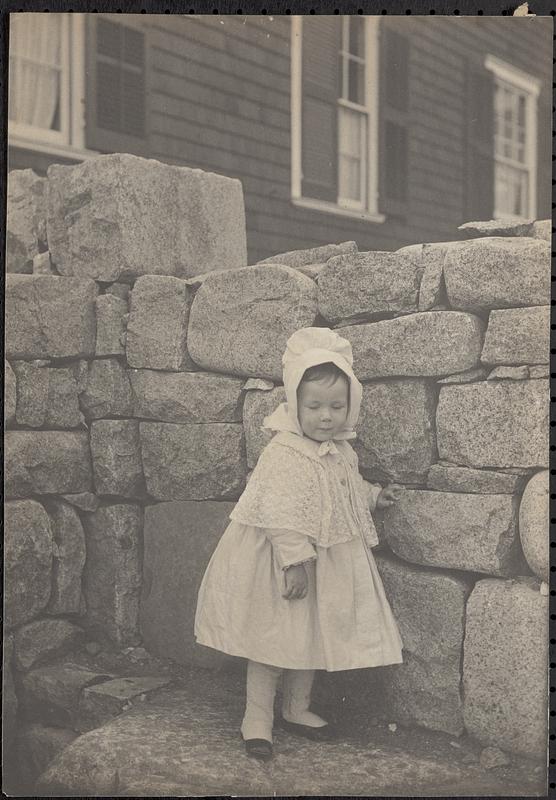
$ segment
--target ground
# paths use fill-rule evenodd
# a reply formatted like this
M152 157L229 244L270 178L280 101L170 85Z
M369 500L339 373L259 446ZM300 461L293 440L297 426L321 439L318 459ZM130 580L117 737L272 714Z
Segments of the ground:
M82 653L72 661L123 675L165 674L173 678L170 687L149 693L146 699L98 729L82 735L51 764L36 787L41 795L182 796L224 795L249 796L295 795L424 796L541 796L546 794L544 765L512 756L510 765L486 770L479 763L481 747L472 740L393 725L353 706L324 707L322 700L314 709L336 719L341 737L334 743L314 743L276 729L274 737L275 758L266 765L246 757L239 732L244 690L242 670L222 671L184 667L154 659L134 660L130 654L104 651L93 657Z

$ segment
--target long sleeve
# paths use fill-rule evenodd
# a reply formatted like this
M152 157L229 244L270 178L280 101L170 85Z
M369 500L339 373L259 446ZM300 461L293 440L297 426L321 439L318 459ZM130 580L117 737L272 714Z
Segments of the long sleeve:
M366 494L368 504L371 511L375 511L378 497L382 490L382 486L375 484L373 484L363 479L362 480L363 484Z
M301 563L305 561L316 559L316 552L315 548L311 543L308 537L295 531L285 529L273 528L266 528L265 534L271 543L281 568L285 569L290 566Z

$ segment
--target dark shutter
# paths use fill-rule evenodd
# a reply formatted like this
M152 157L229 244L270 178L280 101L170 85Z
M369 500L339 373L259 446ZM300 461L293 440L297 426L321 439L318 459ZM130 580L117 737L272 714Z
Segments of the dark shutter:
M142 153L146 145L146 47L144 31L100 16L95 17L88 22L87 55L88 71L91 78L87 88L87 147L106 152L127 150L136 153Z
M337 182L337 128L340 69L340 55L342 21L340 17L304 17L302 28L302 196L336 203L338 191Z
M491 72L469 60L466 70L465 116L466 122L465 169L464 168L465 195L464 218L461 222L492 219L494 211L494 78Z
M379 46L379 205L382 212L392 216L404 217L407 212L408 174L408 127L410 42L408 38L389 28L387 22L381 20Z
M537 135L537 215L537 219L545 219L551 217L551 200L552 188L551 184L552 166L552 142L551 105L541 101L538 105Z

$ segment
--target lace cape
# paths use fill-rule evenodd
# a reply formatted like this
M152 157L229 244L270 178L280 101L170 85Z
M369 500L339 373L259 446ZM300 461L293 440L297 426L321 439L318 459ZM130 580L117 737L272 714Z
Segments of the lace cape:
M379 541L369 509L367 494L363 480L359 473L357 455L346 441L337 442L337 450L346 465L348 493L340 483L337 473L329 462L330 454L318 455L318 448L304 438L292 433L283 432L276 435L263 451L244 492L230 515L233 520L250 526L291 530L310 537L319 546L328 547L351 539L362 534L368 546L375 546Z

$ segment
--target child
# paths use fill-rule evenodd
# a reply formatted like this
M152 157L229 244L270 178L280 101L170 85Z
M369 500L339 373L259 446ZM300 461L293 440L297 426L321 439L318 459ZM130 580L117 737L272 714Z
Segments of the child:
M246 705L241 731L248 755L264 760L271 758L274 697L281 672L283 693L281 727L308 738L327 741L335 736L331 725L308 709L315 669L335 671L400 663L402 642L370 548L378 543L369 507L389 507L403 489L392 484L384 489L364 482L358 471L358 457L347 440L356 437L354 430L360 410L362 387L352 370L353 357L350 343L329 328L301 328L289 338L282 362L287 402L265 419L263 427L278 432L262 452L247 486L230 515L231 520L208 565L200 587L195 622L196 641L226 653L248 659Z

